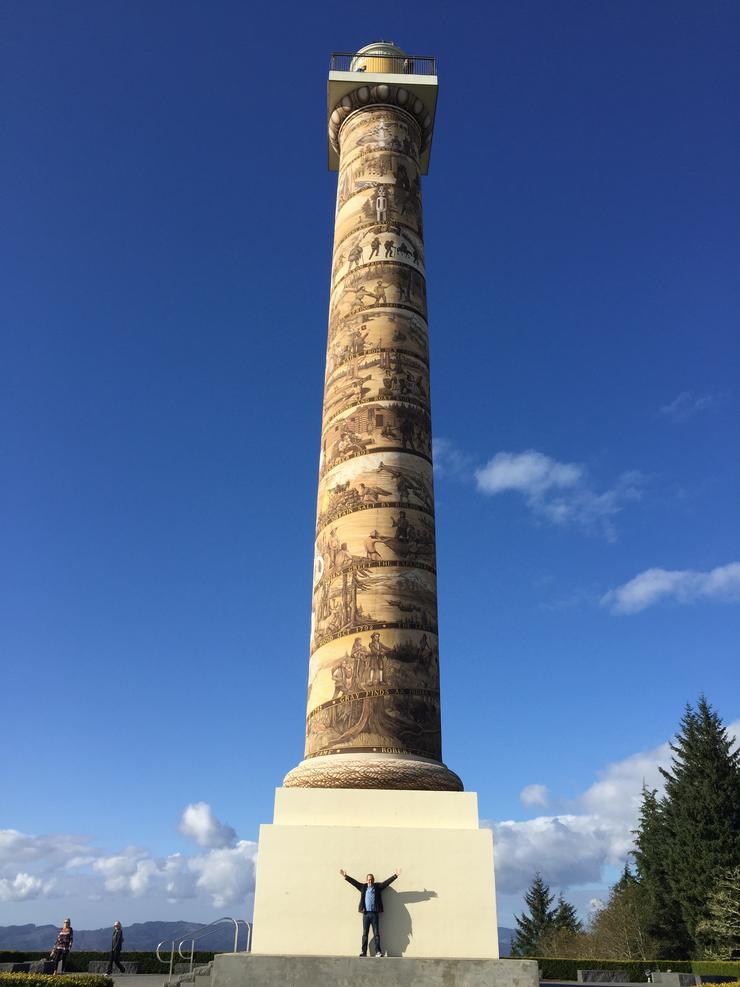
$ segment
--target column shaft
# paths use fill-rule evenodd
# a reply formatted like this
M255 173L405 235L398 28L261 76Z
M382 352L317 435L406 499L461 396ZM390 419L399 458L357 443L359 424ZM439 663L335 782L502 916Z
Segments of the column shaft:
M343 122L339 135L340 152L318 496L305 761L286 778L286 785L314 787L462 788L459 778L441 764L441 746L435 544L426 298L419 157L422 135L416 120L397 106L376 105L357 110Z

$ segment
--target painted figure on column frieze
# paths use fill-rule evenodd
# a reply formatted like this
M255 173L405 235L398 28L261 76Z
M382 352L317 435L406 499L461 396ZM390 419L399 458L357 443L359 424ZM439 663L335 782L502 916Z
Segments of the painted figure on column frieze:
M429 400L427 367L425 363L398 350L384 349L377 352L340 364L326 381L325 391L324 414L327 423L339 413L362 402L371 402L379 400L400 401L426 408Z
M317 522L318 531L340 516L382 506L393 508L413 507L434 513L431 465L416 461L411 468L406 461L406 457L389 454L363 456L342 464L320 483Z
M311 647L315 649L335 638L370 627L424 630L437 633L436 602L436 583L433 573L370 567L362 558L350 558L349 563L339 572L335 569L328 571L314 588L313 631Z
M413 312L394 310L385 310L381 312L366 312L347 318L335 318L330 324L327 364L331 361L331 368L347 358L365 350L386 349L394 349L400 352L409 352L417 356L426 363L428 358L427 332L425 322ZM354 351L352 347L358 337L362 337L364 341L362 350ZM331 370L327 369L327 377Z
M388 199L383 186L378 186L375 196L375 212L377 222L384 223L387 218Z
M316 541L316 552L323 558L325 571L329 572L339 567L337 561L343 543L346 547L345 551L353 558L386 563L398 561L408 565L415 564L426 570L434 570L434 519L426 512L410 508L394 512L384 507L373 506L369 509L343 514L329 528L319 532Z
M341 462L375 451L405 451L431 460L431 432L428 414L420 407L397 402L384 404L374 403L360 406L329 421L324 428L320 461L320 472L321 476Z
M332 295L330 314L332 319L344 318L374 307L391 305L414 310L422 319L426 318L425 286L423 276L412 267L383 260L370 266L356 267L347 276L339 281Z

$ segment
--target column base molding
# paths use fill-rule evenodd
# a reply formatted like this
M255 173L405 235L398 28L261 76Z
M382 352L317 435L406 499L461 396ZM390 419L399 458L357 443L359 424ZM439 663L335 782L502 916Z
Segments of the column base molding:
M290 788L386 789L436 791L462 791L464 787L460 778L442 763L417 757L374 754L337 754L306 759L286 775L283 785Z

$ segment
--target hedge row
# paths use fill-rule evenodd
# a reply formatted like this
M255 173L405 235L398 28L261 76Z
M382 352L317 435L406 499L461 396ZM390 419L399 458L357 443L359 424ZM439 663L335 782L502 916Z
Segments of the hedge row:
M727 976L729 980L740 980L740 961L685 960L649 960L631 961L590 959L573 959L538 957L530 957L538 962L543 980L568 981L577 981L577 969L625 970L625 982L647 982L647 970L657 970L694 973L698 975Z
M0 987L57 987L61 979L50 974L24 973L8 973L0 972ZM62 981L65 987L113 987L113 981L110 977L103 975L86 974L69 975L65 974Z
M168 972L168 966L159 962L154 951L122 952L120 960L138 963L138 973L156 974ZM73 948L69 954L66 966L67 973L86 973L90 961L107 961L110 955L110 951L81 951ZM49 950L44 951L0 951L0 963L15 962L26 962L49 957ZM194 965L206 964L214 958L214 952L195 952ZM169 949L162 948L162 956L169 958ZM176 951L175 958L176 963L184 962ZM85 977L85 987L91 987L89 978ZM68 980L66 976L63 982L66 987ZM11 976L20 976L19 973ZM98 987L94 983L92 987Z

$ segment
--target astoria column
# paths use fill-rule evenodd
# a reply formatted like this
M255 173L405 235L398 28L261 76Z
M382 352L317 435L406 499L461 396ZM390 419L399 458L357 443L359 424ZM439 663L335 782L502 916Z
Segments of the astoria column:
M462 790L462 781L442 763L428 338L420 175L427 173L437 85L434 60L411 58L393 44L375 43L346 58L346 70L329 73L329 164L339 167L319 475L306 732L305 758L284 780L287 787Z

